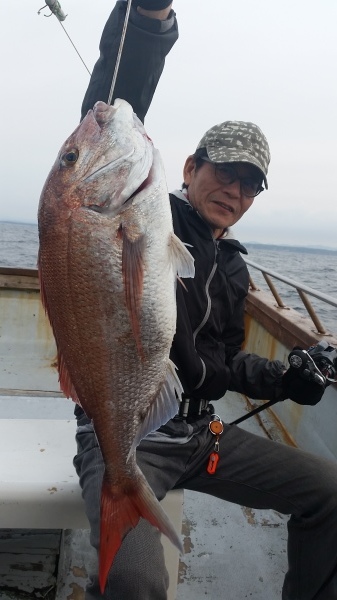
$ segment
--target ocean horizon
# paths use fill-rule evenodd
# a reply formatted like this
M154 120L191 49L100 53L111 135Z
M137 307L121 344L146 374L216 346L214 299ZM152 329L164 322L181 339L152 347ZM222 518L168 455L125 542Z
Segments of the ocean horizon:
M321 245L312 245L300 244L296 245L292 244L286 244L267 242L254 241L254 240L247 241L240 239L241 243L248 248L250 246L265 248L282 248L287 249L290 251L295 250L302 251L306 251L310 250L320 252L328 252L337 253L337 245L336 247ZM33 226L37 228L37 220L33 222L29 221L10 220L4 219L5 220L0 219L0 224L28 225Z
M332 298L337 300L337 249L303 246L294 246L243 241L242 244L247 248L248 254L247 259L266 269L317 291ZM37 223L28 223L8 221L0 221L0 267L37 268L38 242L38 228ZM333 332L337 333L337 309L333 306L323 302L310 295L310 301L324 325ZM285 304L295 309L303 315L308 316L296 289L280 281L275 280L276 287ZM263 290L268 290L267 285L260 271L247 265L254 284Z

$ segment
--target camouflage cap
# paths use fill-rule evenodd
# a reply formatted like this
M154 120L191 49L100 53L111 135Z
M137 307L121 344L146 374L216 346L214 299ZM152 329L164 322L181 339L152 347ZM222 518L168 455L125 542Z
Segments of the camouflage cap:
M217 163L228 162L247 162L256 166L262 172L264 182L266 189L268 188L267 177L268 167L270 160L270 155L269 146L266 138L258 126L250 122L236 121L227 121L214 126L208 130L198 144L197 149L205 148L208 156L210 160Z

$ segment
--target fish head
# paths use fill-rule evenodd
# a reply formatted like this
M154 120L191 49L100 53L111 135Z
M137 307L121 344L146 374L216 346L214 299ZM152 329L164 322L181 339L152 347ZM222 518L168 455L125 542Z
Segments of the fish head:
M116 99L113 106L98 101L92 110L90 110L75 130L64 143L48 177L41 195L40 208L46 197L57 204L61 197L63 207L73 210L77 208L86 207L101 212L107 212L113 216L118 213L123 205L138 189L146 181L153 162L153 145L142 123L134 113L131 106L124 100Z

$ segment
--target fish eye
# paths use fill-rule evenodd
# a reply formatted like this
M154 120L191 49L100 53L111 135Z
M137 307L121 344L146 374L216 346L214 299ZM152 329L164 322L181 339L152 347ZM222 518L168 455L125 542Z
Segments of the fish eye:
M63 155L61 159L62 164L66 166L71 166L76 163L78 159L79 153L77 149L72 149L63 154Z

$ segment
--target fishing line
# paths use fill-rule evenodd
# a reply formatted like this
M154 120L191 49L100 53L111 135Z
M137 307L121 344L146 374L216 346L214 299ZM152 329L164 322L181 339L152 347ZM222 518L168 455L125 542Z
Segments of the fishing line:
M79 52L76 47L67 31L62 23L65 19L67 15L65 15L58 0L46 0L46 5L41 8L38 12L39 15L43 9L48 6L51 11L51 15L43 15L49 18L53 13L57 17L58 21L72 45L90 76L91 76L91 73Z
M71 43L79 57L90 76L91 76L91 73L83 59L76 47L66 30L64 26L60 20L59 22L64 31Z
M107 103L111 105L111 102L115 86L120 63L123 48L125 39L131 6L132 0L127 0L127 4L126 11L121 38L112 81L109 95ZM91 76L91 73L67 31L62 23L65 20L66 16L63 11L58 0L46 0L46 5L39 10L38 15L47 5L50 9L52 14L56 16L62 28L72 45L80 59L90 76Z

